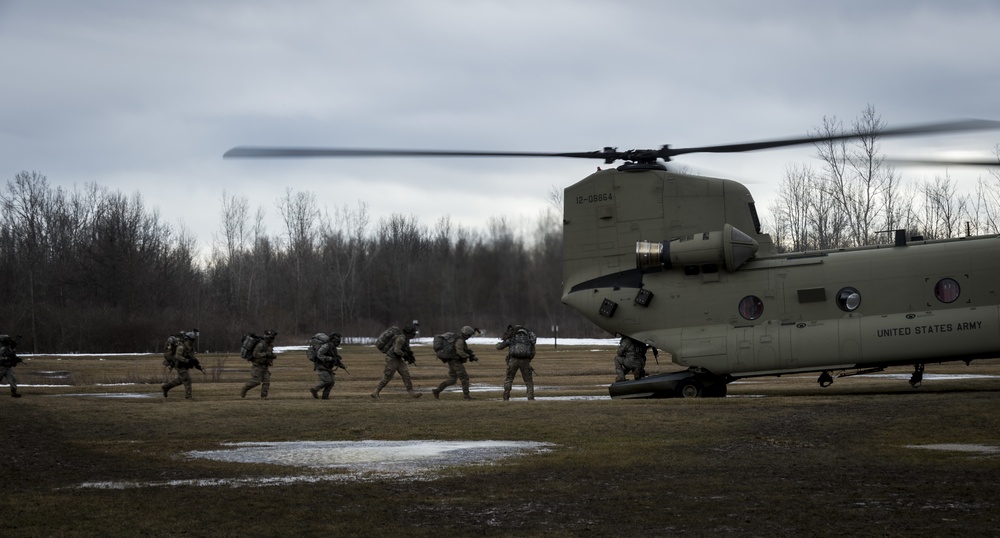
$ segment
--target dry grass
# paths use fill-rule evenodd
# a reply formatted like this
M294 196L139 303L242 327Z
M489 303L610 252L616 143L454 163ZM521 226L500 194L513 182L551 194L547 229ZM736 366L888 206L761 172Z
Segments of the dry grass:
M499 401L503 360L492 348L476 349L482 360L468 366L473 383L497 387L466 403L456 391L412 401L395 378L376 403L368 396L381 374L382 358L370 348L348 347L343 353L351 374L339 373L331 401L314 400L307 391L316 378L303 354L280 355L274 368L270 399L261 402L255 389L243 401L238 392L250 371L236 356L202 356L208 375L195 372L194 401L184 402L180 388L164 400L157 384L167 377L158 357L78 358L34 358L17 368L22 385L51 382L31 372L69 372L68 386L22 388L22 399L0 398L0 427L8 438L0 465L1 536L185 535L204 536L438 535L445 533L496 535L596 536L711 535L869 535L874 536L993 535L1000 524L1000 456L910 449L906 445L953 443L1000 445L1000 379L926 381L916 392L903 380L860 377L840 380L822 390L811 375L767 378L731 385L729 398L696 400L546 400L547 395L603 396L612 377L611 351L564 347L541 351L535 363L538 401ZM552 452L508 460L498 465L451 468L429 481L372 480L257 487L163 486L121 490L80 489L84 481L142 482L303 474L304 470L272 465L229 464L185 458L185 451L213 449L232 441L365 440L531 440L557 444ZM417 387L427 392L446 376L446 367L420 348L412 371ZM1000 360L928 366L927 373L1000 374ZM98 398L80 393L151 393L150 398ZM104 382L136 382L140 385L100 386ZM653 372L676 369L662 360Z

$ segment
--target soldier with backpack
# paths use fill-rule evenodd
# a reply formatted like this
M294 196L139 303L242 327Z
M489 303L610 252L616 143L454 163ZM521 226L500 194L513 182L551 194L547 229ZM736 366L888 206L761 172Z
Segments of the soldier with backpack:
M13 368L24 360L16 355L15 349L17 344L16 340L8 335L0 335L0 381L6 379L10 387L11 397L16 398L22 397L17 390L17 382Z
M467 340L477 332L470 326L463 326L460 333L443 333L434 337L433 344L436 356L448 365L449 369L448 378L432 391L435 399L439 399L439 395L444 389L460 380L465 401L471 399L469 377L465 367L465 362L478 360L467 345Z
M165 383L161 386L164 397L168 397L169 390L177 386L183 385L185 390L185 399L192 400L192 387L189 368L203 369L195 355L195 341L199 335L197 329L178 334L168 337L164 349L164 364L170 368L176 370L177 376L174 380Z
M532 368L529 362L535 357L535 348L536 338L535 334L523 326L519 325L509 325L502 337L500 342L496 345L496 349L501 350L508 347L506 375L504 383L503 401L509 400L515 374L519 371L526 386L527 400L534 400L534 390L532 374Z
M337 348L341 342L341 334L333 332L328 334L318 333L313 336L307 349L307 357L314 363L314 370L318 372L319 384L309 389L313 398L319 398L319 391L322 390L322 399L329 399L329 395L335 383L335 369L339 367L346 370L341 358L337 352Z
M615 382L625 381L627 374L632 373L635 380L641 379L647 375L645 370L646 358L646 351L650 348L647 344L627 336L623 336L617 349L614 362L616 374ZM656 348L653 348L654 357L658 355Z
M376 342L376 347L385 354L385 367L383 376L376 388L370 396L374 399L378 399L380 392L389 382L398 371L407 392L412 398L419 398L422 394L414 391L407 364L415 364L415 359L409 344L410 339L416 335L416 328L412 325L406 325L401 330L397 327L390 327L379 336Z
M259 337L253 347L250 361L252 364L252 377L241 389L241 398L245 398L247 391L259 385L261 386L261 390L260 397L265 400L268 396L270 381L270 373L269 368L273 363L276 356L273 351L273 344L277 333L271 329L265 332L263 337Z

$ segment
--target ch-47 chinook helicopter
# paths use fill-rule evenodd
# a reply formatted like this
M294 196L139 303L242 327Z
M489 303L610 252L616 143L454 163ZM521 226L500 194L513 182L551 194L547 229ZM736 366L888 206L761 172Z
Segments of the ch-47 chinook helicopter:
M626 162L620 166L599 171L564 189L563 301L608 332L626 335L671 354L673 362L688 369L610 385L613 398L726 396L728 383L739 378L818 372L821 387L833 383L832 371L848 375L877 372L891 366L913 365L910 385L919 386L925 364L1000 356L1000 235L928 241L897 231L894 244L778 254L769 236L762 232L752 196L746 187L736 181L671 172L663 163L689 153L733 153L857 138L871 133L857 132L829 136L803 137L716 146L619 151L614 148L579 153L235 147L225 157L567 157ZM1000 121L967 120L880 130L879 138L1000 128ZM908 161L912 163L996 166L997 162Z

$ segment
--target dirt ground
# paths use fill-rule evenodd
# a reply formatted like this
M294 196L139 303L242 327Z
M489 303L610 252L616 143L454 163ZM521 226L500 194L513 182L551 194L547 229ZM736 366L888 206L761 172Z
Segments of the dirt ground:
M260 400L256 388L243 400L238 393L250 369L236 356L203 355L207 373L195 373L194 400L184 401L180 387L164 399L158 385L168 376L157 357L33 357L16 369L24 397L14 400L0 387L0 427L6 439L0 465L0 536L325 536L478 534L532 536L716 536L726 532L746 536L838 535L863 536L995 536L1000 525L1000 360L928 365L922 387L908 386L909 369L891 369L882 376L841 377L829 388L819 388L814 375L747 379L731 384L726 399L610 400L606 388L613 376L611 348L566 347L541 350L535 360L537 401L527 402L521 388L510 403L500 400L503 358L491 348L476 349L482 360L468 365L476 400L465 401L452 389L436 400L428 392L448 374L444 365L419 348L412 372L422 398L408 398L396 377L376 402L368 396L381 375L382 357L370 348L349 346L342 352L350 373L340 372L331 400L314 400L307 391L316 379L303 353L284 353L275 362L270 399ZM218 450L229 443L295 441L372 441L532 441L552 444L550 450L488 463L448 465L420 476L354 476L341 470L306 468L280 463L219 462L190 457L190 451ZM649 366L652 374L677 369L662 358Z

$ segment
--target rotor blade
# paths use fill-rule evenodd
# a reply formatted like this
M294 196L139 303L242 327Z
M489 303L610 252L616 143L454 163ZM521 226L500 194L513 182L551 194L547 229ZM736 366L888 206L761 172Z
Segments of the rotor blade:
M872 135L870 131L856 131L829 136L814 136L798 137L765 141L687 148L675 148L665 147L660 150L660 157L669 160L672 156L694 153L730 153L751 151L817 143L828 141L843 140ZM908 136L927 135L940 133L996 129L1000 129L1000 121L970 119L879 130L874 134L879 137Z
M407 150L391 149L292 147L264 147L238 146L229 150L224 154L224 158L273 158L330 157L550 157L607 158L610 154L604 151L557 153L543 152L474 151L454 150Z
M887 158L882 162L898 166L971 166L990 167L1000 167L1000 159L996 158L989 160L961 160L929 159L905 159Z

